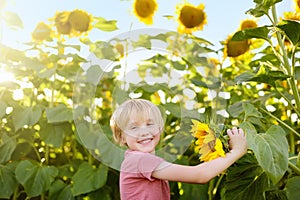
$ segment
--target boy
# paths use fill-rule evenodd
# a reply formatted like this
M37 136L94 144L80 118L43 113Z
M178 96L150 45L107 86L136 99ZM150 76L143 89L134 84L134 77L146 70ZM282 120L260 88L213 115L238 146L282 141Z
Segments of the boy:
M225 156L194 166L187 166L170 163L155 155L155 148L160 139L160 135L164 127L164 122L159 108L147 100L139 99L132 99L126 101L115 110L111 119L111 126L113 133L114 140L121 145L125 145L128 149L125 153L124 160L121 165L120 180L120 191L122 200L170 200L170 191L168 181L173 181L191 183L197 183L201 184L206 183L211 179L221 173L246 153L247 149L246 137L242 129L234 128L226 131L230 139L229 144L231 150Z

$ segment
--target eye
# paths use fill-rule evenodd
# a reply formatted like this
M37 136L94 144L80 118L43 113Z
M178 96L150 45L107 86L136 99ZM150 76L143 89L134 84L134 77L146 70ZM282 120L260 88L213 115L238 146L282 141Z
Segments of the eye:
M130 127L131 130L134 130L138 128L135 126Z
M155 124L152 123L147 123L147 126L151 126Z

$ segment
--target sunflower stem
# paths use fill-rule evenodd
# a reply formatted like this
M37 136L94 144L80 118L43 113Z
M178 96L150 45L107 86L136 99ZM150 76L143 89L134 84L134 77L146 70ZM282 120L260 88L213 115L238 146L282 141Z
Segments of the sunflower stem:
M288 165L296 174L300 176L300 169L295 165L289 161L288 164Z
M289 63L288 56L286 51L285 46L283 42L282 36L279 31L276 31L276 35L278 43L280 47L282 53L284 64L283 62L283 66L285 70L287 75L291 76L291 78L288 78L288 82L293 93L296 103L296 109L299 109L300 107L300 95L297 88L297 83L295 77L294 71L294 66L291 66ZM272 7L272 13L274 22L273 23L273 27L276 28L276 26L278 23L276 11L276 9L274 5Z
M287 101L290 106L296 113L300 118L300 111L294 107L294 106L288 97L285 96L282 92L278 90L277 86L275 84L275 89L278 93L280 95Z
M281 124L292 132L299 137L300 137L300 134L292 128L287 124L285 123L281 120L266 110L260 107L258 107L259 109L260 110L264 112L266 114L273 118Z

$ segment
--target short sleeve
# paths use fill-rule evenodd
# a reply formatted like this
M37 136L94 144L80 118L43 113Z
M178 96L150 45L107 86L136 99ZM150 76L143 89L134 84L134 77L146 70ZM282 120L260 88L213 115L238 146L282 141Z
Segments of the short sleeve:
M155 169L165 160L159 157L149 153L145 153L138 161L137 166L139 173L143 176L151 181L153 181L152 174Z

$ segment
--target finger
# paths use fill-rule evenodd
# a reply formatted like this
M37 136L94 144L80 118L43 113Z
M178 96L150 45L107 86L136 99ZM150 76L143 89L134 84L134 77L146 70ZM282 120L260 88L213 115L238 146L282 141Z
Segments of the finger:
M232 130L233 135L234 134L238 134L238 130L237 127L233 127Z
M239 128L241 129L238 129L238 133L244 135L245 135L243 129Z
M229 129L227 129L227 133L228 135L232 135L232 131Z
M238 134L234 132L233 129L228 129L227 132L228 136L230 136L230 137Z

